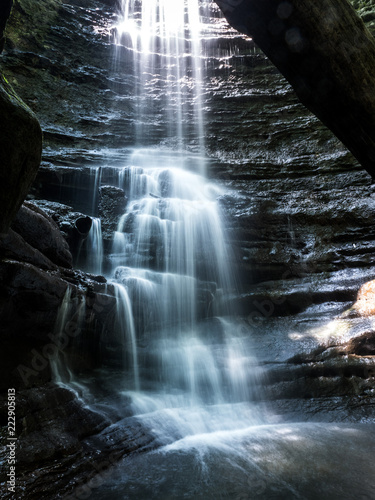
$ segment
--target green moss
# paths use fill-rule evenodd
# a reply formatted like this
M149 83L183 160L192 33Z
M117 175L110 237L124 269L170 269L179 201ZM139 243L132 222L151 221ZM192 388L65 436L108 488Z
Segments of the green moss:
M2 86L2 88L5 92L9 100L13 102L13 103L17 102L21 107L27 111L27 112L32 113L30 109L22 100L17 94L4 75L0 74L0 89Z
M58 15L59 7L63 0L38 0L36 8L35 0L14 0L14 3L10 18L7 24L6 31L6 35L11 44L20 48L30 49L33 46L38 47L42 45L51 25L53 24Z
M371 33L375 36L375 0L350 0L350 2L364 22Z
M375 5L375 0L351 0L351 2L355 9L359 10L360 9L371 7L374 7Z

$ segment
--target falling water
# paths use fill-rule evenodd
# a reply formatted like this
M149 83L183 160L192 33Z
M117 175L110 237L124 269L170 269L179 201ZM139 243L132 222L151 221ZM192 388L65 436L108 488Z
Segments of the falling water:
M87 271L94 274L101 275L103 266L103 242L101 226L101 219L93 217L92 220L92 225L86 241L85 243L87 255L86 262L86 266Z
M66 328L74 324L74 332L73 339L82 327L85 314L86 304L83 296L79 297L72 297L72 289L69 285L66 290L64 298L59 309L52 338L54 340L53 344L56 351L50 360L52 376L53 379L58 385L72 389L78 398L87 393L85 386L81 384L77 377L70 368L68 356L64 350L67 342Z
M136 79L135 94L137 98L136 140L138 145L145 145L147 137L167 123L164 140L178 150L184 150L189 138L194 152L200 155L199 169L204 170L204 130L202 88L202 72L200 34L199 0L162 0L150 1L122 0L122 21L117 27L117 43L124 43L132 48ZM160 95L165 96L158 103Z
M248 331L231 319L227 300L236 283L229 265L231 258L223 230L222 216L216 199L224 192L204 178L204 128L201 79L200 12L203 4L197 0L160 0L139 2L126 0L122 4L123 16L117 31L117 43L125 44L132 52L135 72L137 112L136 127L137 146L129 160L129 165L119 170L117 181L127 196L127 210L120 219L109 257L119 305L119 314L132 314L122 329L127 332L126 351L131 351L129 366L137 390L124 387L122 392L131 398L134 414L149 427L157 430L160 439L166 443L189 435L247 427L260 419L249 403L256 395L255 382L258 370L248 339ZM169 150L160 146L147 147L148 135L159 119L168 124L166 135ZM162 103L155 103L154 88L164 84Z
M217 200L223 193L222 188L208 181L204 175L204 127L201 85L199 0L163 0L145 1L125 0L123 4L123 18L118 30L117 43L125 43L133 54L136 79L137 120L136 125L137 145L125 166L117 169L114 182L125 191L127 207L113 236L112 247L107 257L108 277L113 283L117 302L117 318L114 327L122 345L125 377L116 377L116 391L128 401L134 417L167 448L174 443L180 442L189 447L189 437L203 442L225 433L238 432L265 421L253 401L259 398L257 377L260 372L250 345L248 327L234 319L227 298L235 289L235 281L230 264L232 257L225 239L222 216ZM103 254L96 248L100 239L100 221L94 220L88 241L95 260L87 263L93 273L102 270ZM148 144L149 136L158 119L167 124L165 148L158 143L152 147ZM153 88L165 84L163 103L154 103Z
M343 483L361 496L358 478L372 458L373 438L362 429L333 425L306 424L270 425L264 410L257 403L261 371L253 354L248 327L235 320L228 304L228 295L235 290L235 280L229 264L232 260L225 238L222 218L217 201L223 190L205 178L203 101L201 87L199 0L122 0L122 21L118 29L117 43L126 45L133 55L137 109L136 130L137 144L126 165L117 169L114 182L125 191L127 207L119 222L107 260L109 275L117 300L117 315L114 328L122 341L125 377L114 370L116 396L126 401L126 417L112 427L142 423L143 434L154 436L158 451L126 457L106 483L90 494L96 500L118 499L159 500L166 498L231 498L235 499L266 498L355 498L341 490ZM59 357L54 367L56 379L61 384L74 382L72 373L64 367ZM89 242L92 248L101 240L99 222L94 222ZM98 274L102 269L103 253L94 250L95 262L88 263ZM59 317L60 328L71 308L69 291ZM352 458L342 473L340 461L350 449ZM162 130L165 135L162 148L156 137ZM153 92L156 87L163 98L158 103ZM355 448L349 435L354 435L359 444ZM326 483L321 491L322 474ZM372 477L370 469L364 479ZM336 489L330 487L331 478Z

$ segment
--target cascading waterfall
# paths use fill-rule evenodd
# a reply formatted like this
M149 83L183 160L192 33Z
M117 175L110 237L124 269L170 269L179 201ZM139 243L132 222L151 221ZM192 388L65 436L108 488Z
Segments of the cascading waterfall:
M128 209L120 221L113 243L113 252L110 257L114 267L114 276L118 287L122 284L131 303L137 340L147 345L146 363L143 367L136 362L137 354L133 351L133 364L139 372L140 379L134 374L138 387L146 389L180 391L176 404L180 407L182 394L187 405L194 406L208 402L212 404L222 404L226 401L244 401L248 398L254 360L251 354L231 330L233 326L227 321L217 319L209 323L208 318L213 316L220 302L220 290L228 291L231 285L231 275L227 264L228 256L215 197L219 191L199 176L180 169L144 168L129 168L127 183L135 199L129 199ZM172 404L172 399L168 393L166 405ZM221 303L221 313L225 313L225 303ZM142 396L138 394L135 399L139 402ZM154 195L147 194L151 188ZM153 405L148 394L146 398ZM216 344L222 344L219 350ZM160 404L160 393L157 398Z
M216 199L222 194L220 187L211 184L204 178L203 141L204 133L201 83L200 10L202 4L197 0L161 0L138 2L127 0L123 2L123 19L117 30L117 42L126 44L133 51L138 109L136 131L138 146L129 160L130 165L119 170L118 186L124 189L128 200L126 212L121 218L114 236L110 260L118 298L122 314L131 307L132 317L125 348L131 361L128 368L133 367L134 392L125 387L123 393L131 398L134 414L153 429L159 429L159 438L167 442L187 435L247 427L259 418L250 410L249 402L254 396L257 367L245 333L232 320L217 317L230 314L230 309L226 304L226 295L234 286L233 274L229 266L230 256L223 232L221 216ZM168 125L167 135L169 148L145 148L151 117L155 118L154 86L165 84L165 98L160 108L167 114L162 118Z
M271 425L278 417L268 416L263 403L257 404L259 387L257 380L262 371L254 358L248 325L235 319L227 303L235 284L217 199L223 191L205 178L203 101L202 97L199 34L199 10L205 5L198 0L123 0L122 22L118 28L117 43L125 44L133 56L136 87L136 147L123 167L112 167L110 178L126 193L127 207L114 234L111 249L104 254L101 246L100 219L95 219L87 243L93 259L86 262L86 270L99 275L105 269L117 302L117 312L113 335L121 344L122 372L114 360L118 345L108 347L106 364L84 383L73 374L63 356L57 357L52 366L56 382L74 389L78 397L113 420L114 424L103 432L107 444L124 435L142 446L149 436L156 450L131 455L110 470L110 474L90 476L86 489L78 492L95 500L148 500L212 498L219 499L281 498L292 499L319 498L371 498L373 469L367 468L373 453L373 434L345 424L294 423ZM68 290L56 326L56 334L62 331L64 322L75 311L78 325L84 320L86 305ZM104 168L95 172L95 187L101 183ZM101 388L108 383L111 392L102 397ZM94 194L92 213L96 213L97 198ZM81 339L80 348L84 351L86 339ZM95 391L100 386L98 402ZM100 338L101 346L108 339Z
M92 225L89 233L87 237L86 245L87 251L86 265L88 271L94 274L100 275L102 274L103 260L103 250L102 237L101 222L99 218L92 218Z
M248 327L232 318L227 296L235 289L235 280L229 263L232 259L225 238L221 214L217 200L223 193L222 189L205 178L203 106L201 86L200 37L200 9L203 5L197 0L148 0L141 3L134 0L124 0L123 5L123 18L118 30L117 43L126 43L133 53L136 78L137 115L136 128L137 145L125 166L115 169L114 183L125 191L127 207L113 236L112 248L107 256L108 279L112 281L117 301L117 318L114 327L122 345L125 377L116 377L116 391L129 401L134 417L166 447L190 437L219 435L223 432L237 432L265 420L252 402L257 398L257 376L260 371L251 349ZM103 254L98 244L100 237L100 221L94 220L88 242L96 261L86 263L90 271L99 274L102 269ZM166 113L161 120L168 125L164 141L152 147L148 144L149 133L161 118L155 116L162 111ZM153 103L153 87L165 84L163 103Z

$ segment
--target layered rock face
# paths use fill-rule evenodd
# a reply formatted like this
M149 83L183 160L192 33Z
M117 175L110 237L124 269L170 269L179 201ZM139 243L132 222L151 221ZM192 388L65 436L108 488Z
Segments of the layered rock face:
M297 277L371 265L373 198L370 178L334 136L300 105L291 88L249 39L214 21L220 11L212 7L210 23L212 27L203 40L207 77L205 81L206 147L210 161L209 175L224 182L230 191L222 200L230 237L241 272L245 292L253 283L272 279ZM33 196L57 200L92 215L92 191L96 191L94 167L123 164L123 153L117 147L134 145L134 81L131 52L125 47L118 47L117 67L111 45L111 29L116 19L115 11L106 4L98 2L88 6L84 2L72 1L58 9L58 22L46 31L44 40L34 52L9 48L13 36L10 30L8 47L4 55L4 64L9 79L23 94L40 118L44 132L45 144L42 166L32 192ZM164 141L159 125L149 139L153 145ZM103 176L102 185L111 184L111 179Z
M372 89L375 76L375 41L349 2L345 1L339 3L328 0L318 0L313 5L309 2L271 0L267 1L245 0L235 2L222 0L218 1L230 23L240 31L252 37L255 41L291 84L303 104L320 118L353 153L367 171L374 177L374 157L375 106Z
M205 20L210 27L203 40L207 76L204 82L204 106L206 113L206 149L210 179L226 187L220 201L233 255L241 280L241 294L234 299L238 311L253 328L255 350L267 369L264 398L277 400L281 413L293 412L304 398L314 397L309 415L330 416L334 407L341 407L335 418L346 418L350 409L355 420L369 413L373 385L371 328L357 313L349 312L323 337L313 329L351 306L362 283L373 279L375 198L371 178L332 133L299 103L291 87L248 37L233 31L219 16L219 9L212 4ZM66 466L74 462L82 479L91 477L96 448L110 454L110 442L119 444L119 453L110 463L126 452L152 445L150 436L145 436L134 421L121 430L108 424L120 420L127 410L125 398L120 401L117 412L103 418L103 408L88 412L70 391L50 385L51 369L49 359L64 340L55 334L56 318L69 286L71 302L77 307L87 301L79 330L92 349L80 356L79 349L71 348L74 334L68 338L73 365L89 370L102 362L97 347L109 333L114 304L112 292L102 278L72 269L72 258L87 230L87 216L100 215L105 223L105 238L107 242L126 203L125 193L115 187L110 167L124 166L124 148L134 145L134 121L136 117L131 51L125 46L118 47L115 63L111 32L117 18L115 2L94 0L42 1L40 11L33 10L33 2L19 0L10 23L2 64L6 78L39 117L44 135L44 149L41 167L25 204L2 242L2 334L11 356L1 356L9 378L2 381L4 390L16 379L20 396L19 418L24 440L24 471L30 471L36 461L41 465L37 481L26 475L25 482L39 498L48 497L44 478L52 472L44 464L58 460L52 476L63 490L75 471L66 473ZM163 143L166 124L156 123L148 139L151 146ZM334 404L328 398L339 393L344 398ZM371 8L363 11L366 21L372 22ZM345 332L336 343L333 332ZM20 21L28 25L28 33L20 29ZM83 221L82 231L76 232L78 219ZM155 103L160 100L156 86ZM107 349L116 350L116 342ZM90 437L106 429L99 437ZM29 385L23 393L25 379ZM194 152L193 140L188 147Z
M342 301L353 300L367 269L370 276L372 264L374 200L371 179L335 137L299 103L292 89L248 37L239 34L217 19L220 11L211 4L207 21L210 28L202 41L207 75L205 80L206 140L210 177L223 183L229 189L221 199L229 237L241 277L242 295L238 303L245 314L253 309L254 300L269 296L268 288L279 289L288 299L274 310L279 314L296 313L308 305L332 299ZM57 200L87 214L93 215L92 191L99 201L99 186L96 182L97 166L123 166L124 153L118 148L134 144L134 79L131 53L127 47L118 46L116 64L112 44L112 28L116 20L116 11L109 3L95 2L89 5L82 1L72 0L61 5L55 1L50 13L55 22L34 34L31 41L21 35L12 19L3 63L8 78L38 114L44 131L45 145L41 169L32 191L32 196ZM163 142L163 123L149 137L151 145ZM106 198L105 187L113 182L102 168L102 201ZM371 22L371 10L363 10L366 20ZM108 215L109 206L100 209ZM271 285L257 286L271 280ZM11 45L17 41L17 49Z

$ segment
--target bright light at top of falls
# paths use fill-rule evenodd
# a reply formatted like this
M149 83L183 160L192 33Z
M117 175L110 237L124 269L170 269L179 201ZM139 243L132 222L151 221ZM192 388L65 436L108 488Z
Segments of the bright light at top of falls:
M154 145L161 142L178 151L186 151L197 154L198 170L203 174L205 169L204 126L202 91L202 61L200 6L200 0L149 0L141 2L134 0L123 0L121 21L116 28L116 44L126 46L133 55L135 108L136 112L134 119L136 142L139 147Z
M175 44L176 40L170 40L177 37L177 41L181 41L188 37L192 39L200 34L199 0L158 0L141 2L143 3L140 12L137 7L138 2L134 0L122 0L122 10L123 16L121 21L116 27L118 36L117 41L120 42L122 36L127 34L131 37L133 49L138 49L145 53L149 52L155 48L153 38L159 37L167 41L170 46L166 45L161 48L167 53L170 48L174 55L179 55L179 47Z

